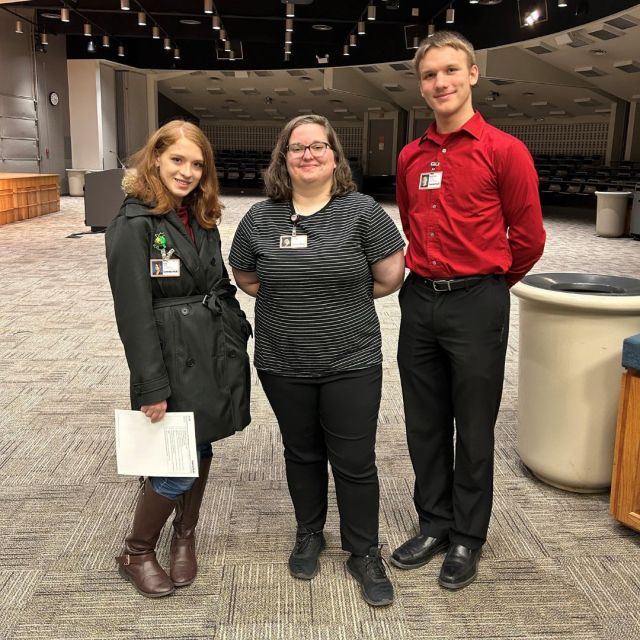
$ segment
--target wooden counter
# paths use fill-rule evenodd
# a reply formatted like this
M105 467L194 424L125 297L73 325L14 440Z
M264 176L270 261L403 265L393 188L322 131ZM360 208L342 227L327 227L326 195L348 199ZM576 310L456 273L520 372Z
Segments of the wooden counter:
M58 174L0 173L0 225L35 217L60 210L59 179Z

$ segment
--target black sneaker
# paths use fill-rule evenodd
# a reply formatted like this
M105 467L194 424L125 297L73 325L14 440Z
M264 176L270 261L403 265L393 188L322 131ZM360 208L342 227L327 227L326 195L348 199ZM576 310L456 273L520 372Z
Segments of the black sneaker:
M288 562L289 570L292 576L301 579L310 580L319 572L319 555L326 545L325 539L322 531L315 532L304 528L298 528L296 536L296 541Z
M386 573L379 546L371 547L367 556L356 556L352 554L346 563L346 567L349 572L360 584L362 593L366 602L373 606L384 606L389 605L393 602L394 596L393 586Z

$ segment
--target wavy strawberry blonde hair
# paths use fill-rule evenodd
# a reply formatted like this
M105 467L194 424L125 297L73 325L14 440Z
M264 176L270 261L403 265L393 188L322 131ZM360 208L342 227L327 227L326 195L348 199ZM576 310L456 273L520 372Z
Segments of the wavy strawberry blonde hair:
M123 187L126 192L152 206L151 212L161 215L172 209L177 209L177 201L161 180L156 160L165 150L183 137L197 145L203 154L204 163L202 176L197 187L183 199L183 204L187 206L196 218L201 227L208 229L215 227L220 219L223 206L219 200L219 187L212 146L200 128L189 122L181 120L173 120L159 128L148 140L143 147L130 158L129 167L133 170L124 178Z

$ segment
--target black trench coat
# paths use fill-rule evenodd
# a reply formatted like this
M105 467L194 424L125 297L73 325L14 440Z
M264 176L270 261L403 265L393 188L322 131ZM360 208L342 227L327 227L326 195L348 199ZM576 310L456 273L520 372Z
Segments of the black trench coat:
M176 212L172 210L162 215L152 214L148 205L128 197L118 214L106 231L106 253L117 324L130 372L132 410L167 399L168 411L194 411L197 444L215 441L230 435L249 424L250 369L246 347L251 328L235 297L236 288L230 284L222 258L218 228L205 230L192 220L196 243L195 247ZM154 237L160 233L165 235L167 252L174 249L172 257L180 261L179 277L151 278L150 259L161 259L161 252L154 245Z

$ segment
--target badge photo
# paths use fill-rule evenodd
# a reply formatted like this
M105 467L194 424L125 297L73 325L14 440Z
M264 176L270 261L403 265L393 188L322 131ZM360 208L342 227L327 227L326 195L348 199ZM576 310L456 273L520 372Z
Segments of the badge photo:
M279 248L283 249L287 249L308 248L307 239L308 239L307 235L301 234L295 235L284 235L280 236Z
M150 259L150 276L153 278L180 277L180 260L176 259Z

